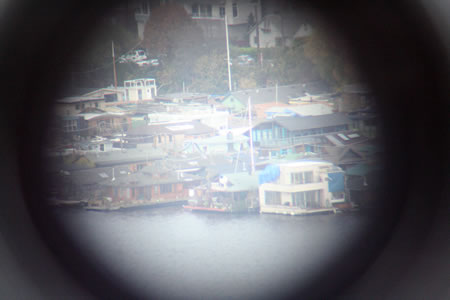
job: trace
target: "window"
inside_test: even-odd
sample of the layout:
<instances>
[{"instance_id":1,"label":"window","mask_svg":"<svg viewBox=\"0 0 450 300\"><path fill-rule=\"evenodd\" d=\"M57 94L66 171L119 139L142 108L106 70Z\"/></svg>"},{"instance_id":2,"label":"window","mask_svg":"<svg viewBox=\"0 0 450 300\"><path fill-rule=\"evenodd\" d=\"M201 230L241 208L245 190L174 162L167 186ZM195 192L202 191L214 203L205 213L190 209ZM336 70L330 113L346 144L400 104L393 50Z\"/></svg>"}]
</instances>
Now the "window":
<instances>
[{"instance_id":1,"label":"window","mask_svg":"<svg viewBox=\"0 0 450 300\"><path fill-rule=\"evenodd\" d=\"M154 186L154 193L157 194L158 194L158 186Z\"/></svg>"},{"instance_id":2,"label":"window","mask_svg":"<svg viewBox=\"0 0 450 300\"><path fill-rule=\"evenodd\" d=\"M201 4L200 7L200 16L205 17L211 17L212 15L212 9L211 5L207 4Z\"/></svg>"},{"instance_id":3,"label":"window","mask_svg":"<svg viewBox=\"0 0 450 300\"><path fill-rule=\"evenodd\" d=\"M169 141L171 144L172 140L172 135L169 135Z\"/></svg>"},{"instance_id":4,"label":"window","mask_svg":"<svg viewBox=\"0 0 450 300\"><path fill-rule=\"evenodd\" d=\"M78 104L76 104L76 109L79 110L80 109L80 105Z\"/></svg>"},{"instance_id":5,"label":"window","mask_svg":"<svg viewBox=\"0 0 450 300\"><path fill-rule=\"evenodd\" d=\"M232 5L233 13L233 17L237 17L238 15L237 3L233 3Z\"/></svg>"},{"instance_id":6,"label":"window","mask_svg":"<svg viewBox=\"0 0 450 300\"><path fill-rule=\"evenodd\" d=\"M313 183L313 172L311 171L307 172L304 172L304 175L305 183Z\"/></svg>"},{"instance_id":7,"label":"window","mask_svg":"<svg viewBox=\"0 0 450 300\"><path fill-rule=\"evenodd\" d=\"M303 184L304 182L303 177L303 173L301 172L297 173L291 173L291 183L294 184Z\"/></svg>"},{"instance_id":8,"label":"window","mask_svg":"<svg viewBox=\"0 0 450 300\"><path fill-rule=\"evenodd\" d=\"M96 102L95 105L96 108L100 107L99 106L98 102Z\"/></svg>"},{"instance_id":9,"label":"window","mask_svg":"<svg viewBox=\"0 0 450 300\"><path fill-rule=\"evenodd\" d=\"M158 143L161 143L161 136L158 136Z\"/></svg>"},{"instance_id":10,"label":"window","mask_svg":"<svg viewBox=\"0 0 450 300\"><path fill-rule=\"evenodd\" d=\"M192 16L199 16L199 9L198 4L193 4L192 7Z\"/></svg>"},{"instance_id":11,"label":"window","mask_svg":"<svg viewBox=\"0 0 450 300\"><path fill-rule=\"evenodd\" d=\"M219 10L220 17L223 18L225 17L225 7L220 7Z\"/></svg>"},{"instance_id":12,"label":"window","mask_svg":"<svg viewBox=\"0 0 450 300\"><path fill-rule=\"evenodd\" d=\"M297 192L292 194L292 200L293 206L299 207L302 208L306 208L306 203L305 192Z\"/></svg>"},{"instance_id":13,"label":"window","mask_svg":"<svg viewBox=\"0 0 450 300\"><path fill-rule=\"evenodd\" d=\"M265 203L268 205L281 205L281 193L279 192L270 191L266 191L265 194Z\"/></svg>"},{"instance_id":14,"label":"window","mask_svg":"<svg viewBox=\"0 0 450 300\"><path fill-rule=\"evenodd\" d=\"M142 100L142 91L140 88L138 91L138 100Z\"/></svg>"},{"instance_id":15,"label":"window","mask_svg":"<svg viewBox=\"0 0 450 300\"><path fill-rule=\"evenodd\" d=\"M170 193L173 191L172 188L172 184L164 184L160 185L160 192L161 194Z\"/></svg>"},{"instance_id":16,"label":"window","mask_svg":"<svg viewBox=\"0 0 450 300\"><path fill-rule=\"evenodd\" d=\"M85 103L81 104L81 109L84 109L85 108L85 104L83 104Z\"/></svg>"}]
</instances>

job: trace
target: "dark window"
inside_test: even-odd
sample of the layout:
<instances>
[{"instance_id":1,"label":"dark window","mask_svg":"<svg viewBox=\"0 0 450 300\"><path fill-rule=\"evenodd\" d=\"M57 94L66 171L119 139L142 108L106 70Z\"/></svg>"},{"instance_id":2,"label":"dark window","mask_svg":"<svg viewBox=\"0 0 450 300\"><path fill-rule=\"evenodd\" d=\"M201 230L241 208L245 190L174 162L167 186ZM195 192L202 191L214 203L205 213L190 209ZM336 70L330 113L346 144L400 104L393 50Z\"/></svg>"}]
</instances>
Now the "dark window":
<instances>
[{"instance_id":1,"label":"dark window","mask_svg":"<svg viewBox=\"0 0 450 300\"><path fill-rule=\"evenodd\" d=\"M219 10L220 17L223 18L225 17L225 7L220 7Z\"/></svg>"},{"instance_id":2,"label":"dark window","mask_svg":"<svg viewBox=\"0 0 450 300\"><path fill-rule=\"evenodd\" d=\"M304 183L303 178L303 173L299 172L301 173L291 173L291 183L294 184L302 184Z\"/></svg>"},{"instance_id":3,"label":"dark window","mask_svg":"<svg viewBox=\"0 0 450 300\"><path fill-rule=\"evenodd\" d=\"M85 104L81 104L81 108L84 109L85 108Z\"/></svg>"},{"instance_id":4,"label":"dark window","mask_svg":"<svg viewBox=\"0 0 450 300\"><path fill-rule=\"evenodd\" d=\"M169 135L169 142L172 142L172 137L173 136Z\"/></svg>"},{"instance_id":5,"label":"dark window","mask_svg":"<svg viewBox=\"0 0 450 300\"><path fill-rule=\"evenodd\" d=\"M104 95L105 101L106 102L116 102L117 100L117 94L106 94Z\"/></svg>"},{"instance_id":6,"label":"dark window","mask_svg":"<svg viewBox=\"0 0 450 300\"><path fill-rule=\"evenodd\" d=\"M142 91L140 88L138 91L138 99L141 100L142 100Z\"/></svg>"},{"instance_id":7,"label":"dark window","mask_svg":"<svg viewBox=\"0 0 450 300\"><path fill-rule=\"evenodd\" d=\"M99 106L99 104L97 103L95 103L95 107L98 108Z\"/></svg>"},{"instance_id":8,"label":"dark window","mask_svg":"<svg viewBox=\"0 0 450 300\"><path fill-rule=\"evenodd\" d=\"M172 191L172 184L164 184L160 185L160 194L171 193Z\"/></svg>"},{"instance_id":9,"label":"dark window","mask_svg":"<svg viewBox=\"0 0 450 300\"><path fill-rule=\"evenodd\" d=\"M80 109L80 105L78 103L76 106L77 111L78 110Z\"/></svg>"},{"instance_id":10,"label":"dark window","mask_svg":"<svg viewBox=\"0 0 450 300\"><path fill-rule=\"evenodd\" d=\"M299 207L302 208L306 208L305 192L297 192L292 194L292 198L293 206Z\"/></svg>"},{"instance_id":11,"label":"dark window","mask_svg":"<svg viewBox=\"0 0 450 300\"><path fill-rule=\"evenodd\" d=\"M158 143L161 143L161 136L158 136Z\"/></svg>"},{"instance_id":12,"label":"dark window","mask_svg":"<svg viewBox=\"0 0 450 300\"><path fill-rule=\"evenodd\" d=\"M199 9L198 4L193 4L192 7L192 16L199 16Z\"/></svg>"},{"instance_id":13,"label":"dark window","mask_svg":"<svg viewBox=\"0 0 450 300\"><path fill-rule=\"evenodd\" d=\"M266 191L265 194L265 203L268 205L281 205L281 193L279 192L270 191Z\"/></svg>"},{"instance_id":14,"label":"dark window","mask_svg":"<svg viewBox=\"0 0 450 300\"><path fill-rule=\"evenodd\" d=\"M304 175L305 183L313 183L313 172L311 171L307 172L304 172Z\"/></svg>"},{"instance_id":15,"label":"dark window","mask_svg":"<svg viewBox=\"0 0 450 300\"><path fill-rule=\"evenodd\" d=\"M238 15L237 3L233 3L232 5L233 13L233 17L237 17Z\"/></svg>"}]
</instances>

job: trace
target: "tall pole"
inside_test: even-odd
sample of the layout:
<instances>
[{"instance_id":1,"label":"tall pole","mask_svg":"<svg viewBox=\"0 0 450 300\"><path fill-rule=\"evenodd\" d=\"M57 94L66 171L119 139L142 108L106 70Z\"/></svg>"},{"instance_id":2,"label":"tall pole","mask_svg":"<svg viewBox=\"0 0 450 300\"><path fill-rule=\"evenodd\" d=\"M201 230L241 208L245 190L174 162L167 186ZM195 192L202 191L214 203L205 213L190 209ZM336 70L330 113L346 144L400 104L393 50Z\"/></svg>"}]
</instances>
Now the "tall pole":
<instances>
[{"instance_id":1,"label":"tall pole","mask_svg":"<svg viewBox=\"0 0 450 300\"><path fill-rule=\"evenodd\" d=\"M251 98L249 95L248 99L248 103L249 121L249 127L250 147L251 165L251 174L253 175L255 172L255 167L253 150L253 146L252 121L251 102Z\"/></svg>"},{"instance_id":2,"label":"tall pole","mask_svg":"<svg viewBox=\"0 0 450 300\"><path fill-rule=\"evenodd\" d=\"M112 40L112 54L113 64L114 80L114 85L117 92L117 76L116 71L115 58L114 43Z\"/></svg>"},{"instance_id":3,"label":"tall pole","mask_svg":"<svg viewBox=\"0 0 450 300\"><path fill-rule=\"evenodd\" d=\"M261 67L262 67L262 58L260 48L259 28L258 14L259 0L256 0L255 11L256 32L257 45L257 49L258 61Z\"/></svg>"},{"instance_id":4,"label":"tall pole","mask_svg":"<svg viewBox=\"0 0 450 300\"><path fill-rule=\"evenodd\" d=\"M228 25L227 21L227 17L226 13L224 17L225 19L225 24L226 42L227 58L228 76L229 89L230 93L232 91L231 74L230 61L229 44Z\"/></svg>"}]
</instances>

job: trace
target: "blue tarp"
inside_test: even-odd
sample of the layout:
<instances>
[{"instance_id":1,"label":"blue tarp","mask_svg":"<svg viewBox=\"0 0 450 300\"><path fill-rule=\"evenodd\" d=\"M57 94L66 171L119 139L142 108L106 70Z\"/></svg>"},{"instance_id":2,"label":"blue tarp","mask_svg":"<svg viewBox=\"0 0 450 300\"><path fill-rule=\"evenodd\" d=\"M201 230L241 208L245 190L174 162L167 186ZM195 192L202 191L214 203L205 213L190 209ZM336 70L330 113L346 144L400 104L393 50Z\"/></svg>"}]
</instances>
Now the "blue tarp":
<instances>
[{"instance_id":1,"label":"blue tarp","mask_svg":"<svg viewBox=\"0 0 450 300\"><path fill-rule=\"evenodd\" d=\"M267 165L264 170L259 174L258 179L259 184L267 183L268 182L272 182L279 178L280 174L280 167L276 165Z\"/></svg>"},{"instance_id":2,"label":"blue tarp","mask_svg":"<svg viewBox=\"0 0 450 300\"><path fill-rule=\"evenodd\" d=\"M328 173L329 182L328 180L329 193L330 192L340 192L344 191L344 173L342 172L339 172L335 173Z\"/></svg>"}]
</instances>

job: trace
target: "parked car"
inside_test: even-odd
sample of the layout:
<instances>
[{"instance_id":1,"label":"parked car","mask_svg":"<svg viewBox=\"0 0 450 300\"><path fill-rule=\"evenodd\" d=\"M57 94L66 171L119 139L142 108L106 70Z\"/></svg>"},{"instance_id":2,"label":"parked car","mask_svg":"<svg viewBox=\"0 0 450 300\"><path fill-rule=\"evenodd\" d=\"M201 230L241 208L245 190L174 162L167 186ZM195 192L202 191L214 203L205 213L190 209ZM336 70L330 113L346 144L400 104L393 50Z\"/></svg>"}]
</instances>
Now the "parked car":
<instances>
[{"instance_id":1,"label":"parked car","mask_svg":"<svg viewBox=\"0 0 450 300\"><path fill-rule=\"evenodd\" d=\"M136 61L135 63L140 67L146 66L150 66L151 65L151 61L149 60L142 60L140 61Z\"/></svg>"},{"instance_id":2,"label":"parked car","mask_svg":"<svg viewBox=\"0 0 450 300\"><path fill-rule=\"evenodd\" d=\"M249 55L241 55L237 57L238 63L240 65L244 65L253 64L255 61L255 59Z\"/></svg>"},{"instance_id":3,"label":"parked car","mask_svg":"<svg viewBox=\"0 0 450 300\"><path fill-rule=\"evenodd\" d=\"M137 62L147 60L148 58L144 50L134 50L130 52L119 57L119 63L132 62Z\"/></svg>"},{"instance_id":4,"label":"parked car","mask_svg":"<svg viewBox=\"0 0 450 300\"><path fill-rule=\"evenodd\" d=\"M154 66L159 66L159 64L160 64L158 59L151 59L150 62L151 65Z\"/></svg>"}]
</instances>

